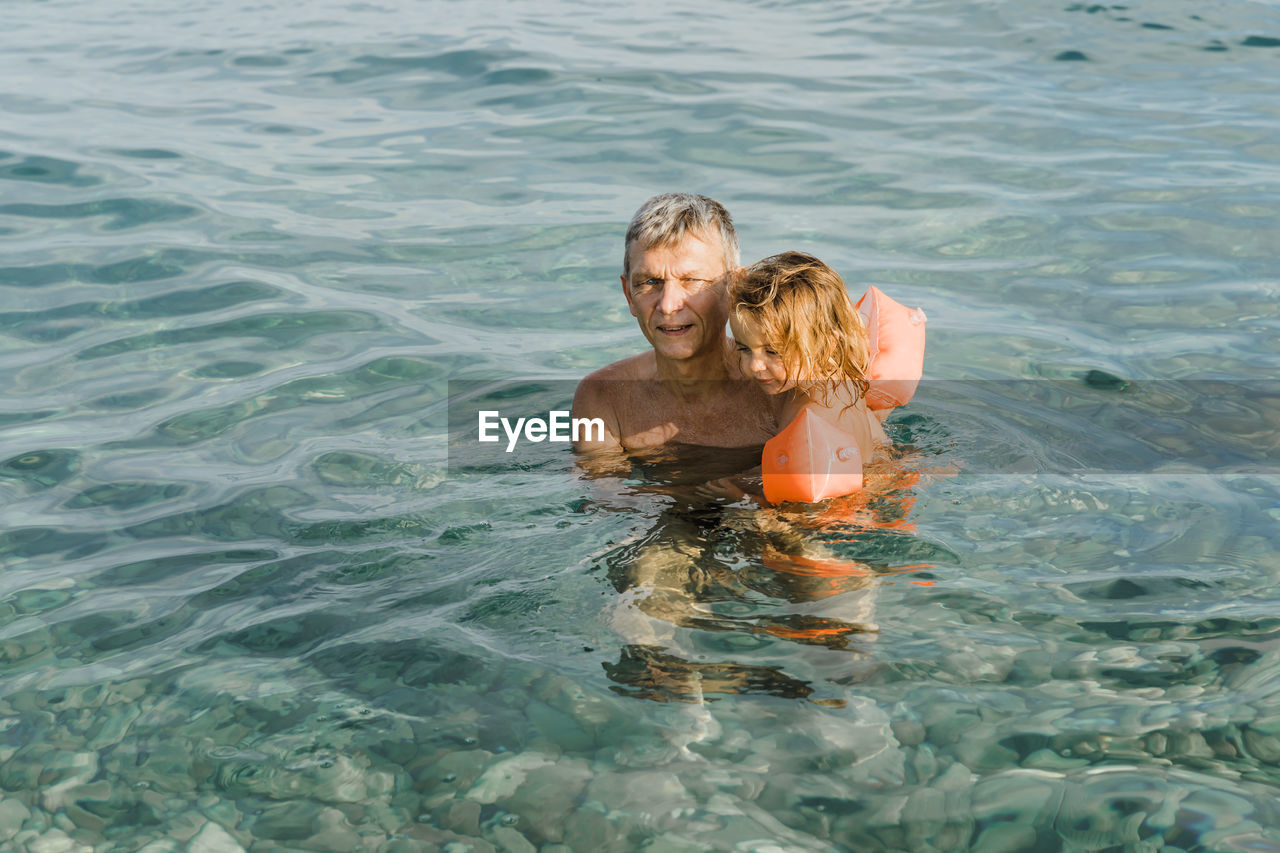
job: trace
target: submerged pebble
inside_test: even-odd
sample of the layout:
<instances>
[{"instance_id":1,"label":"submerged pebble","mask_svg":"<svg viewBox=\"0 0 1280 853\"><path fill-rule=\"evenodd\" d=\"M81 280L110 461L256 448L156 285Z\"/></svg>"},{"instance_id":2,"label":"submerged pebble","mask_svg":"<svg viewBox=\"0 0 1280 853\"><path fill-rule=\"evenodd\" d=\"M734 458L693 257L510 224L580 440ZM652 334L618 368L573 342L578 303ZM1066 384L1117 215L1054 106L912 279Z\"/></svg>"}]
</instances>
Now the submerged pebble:
<instances>
[{"instance_id":1,"label":"submerged pebble","mask_svg":"<svg viewBox=\"0 0 1280 853\"><path fill-rule=\"evenodd\" d=\"M501 826L491 831L491 837L498 848L506 853L537 853L537 848L514 828L505 826Z\"/></svg>"},{"instance_id":2,"label":"submerged pebble","mask_svg":"<svg viewBox=\"0 0 1280 853\"><path fill-rule=\"evenodd\" d=\"M554 758L537 753L527 752L500 759L487 768L466 793L466 797L482 804L491 804L511 796L526 780L531 771L554 763Z\"/></svg>"},{"instance_id":3,"label":"submerged pebble","mask_svg":"<svg viewBox=\"0 0 1280 853\"><path fill-rule=\"evenodd\" d=\"M529 772L525 783L503 802L504 807L519 817L522 830L531 838L543 843L563 841L565 823L576 806L592 774L587 762L581 759L561 758L554 763L533 769Z\"/></svg>"},{"instance_id":4,"label":"submerged pebble","mask_svg":"<svg viewBox=\"0 0 1280 853\"><path fill-rule=\"evenodd\" d=\"M188 843L186 847L187 853L242 853L246 849L225 829L215 822L209 821L202 828Z\"/></svg>"}]
</instances>

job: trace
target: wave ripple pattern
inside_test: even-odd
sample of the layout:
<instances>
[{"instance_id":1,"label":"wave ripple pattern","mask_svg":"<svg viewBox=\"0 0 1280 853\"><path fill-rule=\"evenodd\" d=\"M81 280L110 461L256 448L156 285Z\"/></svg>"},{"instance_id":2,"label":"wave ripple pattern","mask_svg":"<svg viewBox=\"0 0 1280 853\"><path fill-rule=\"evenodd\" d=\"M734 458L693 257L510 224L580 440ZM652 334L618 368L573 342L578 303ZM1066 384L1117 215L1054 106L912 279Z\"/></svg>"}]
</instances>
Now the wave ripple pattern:
<instances>
[{"instance_id":1,"label":"wave ripple pattern","mask_svg":"<svg viewBox=\"0 0 1280 853\"><path fill-rule=\"evenodd\" d=\"M1272 466L1280 347L1276 247L1280 242L1280 13L1271 3L718 0L698 5L319 0L302 4L11 1L0 49L0 849L20 851L1063 851L1280 850L1280 483ZM699 504L696 483L748 465L750 454L647 460L618 478L585 479L562 444L464 467L450 463L451 387L510 402L507 381L561 409L578 377L645 346L618 290L623 229L641 200L666 189L706 192L734 212L747 261L790 248L822 256L858 291L872 283L930 314L928 377L917 400L890 419L898 473L865 506L799 510L789 538L743 507ZM1110 465L1089 431L1134 422L1140 465ZM1238 391L1187 400L1176 390L1198 382ZM1072 418L1046 426L1035 406L1047 399Z\"/></svg>"}]
</instances>

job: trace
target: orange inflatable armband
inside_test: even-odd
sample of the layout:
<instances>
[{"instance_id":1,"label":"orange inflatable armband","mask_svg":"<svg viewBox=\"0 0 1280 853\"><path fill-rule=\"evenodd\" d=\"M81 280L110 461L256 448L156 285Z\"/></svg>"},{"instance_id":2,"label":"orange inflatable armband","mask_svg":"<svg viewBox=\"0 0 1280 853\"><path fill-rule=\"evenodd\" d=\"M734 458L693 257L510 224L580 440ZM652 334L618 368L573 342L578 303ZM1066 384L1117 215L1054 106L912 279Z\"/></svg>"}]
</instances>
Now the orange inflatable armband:
<instances>
[{"instance_id":1,"label":"orange inflatable armband","mask_svg":"<svg viewBox=\"0 0 1280 853\"><path fill-rule=\"evenodd\" d=\"M789 425L765 444L762 460L763 485L766 499L773 504L789 501L814 502L832 496L848 494L861 488L863 460L855 438L805 408Z\"/></svg>"},{"instance_id":2,"label":"orange inflatable armband","mask_svg":"<svg viewBox=\"0 0 1280 853\"><path fill-rule=\"evenodd\" d=\"M795 420L765 445L762 463L765 498L775 504L785 501L813 502L830 497L850 494L862 488L862 458L854 437L805 409ZM868 409L885 410L907 403L915 393L923 372L926 318L922 310L906 308L872 285L855 305L868 329L870 357L867 375L869 386L865 397Z\"/></svg>"},{"instance_id":3,"label":"orange inflatable armband","mask_svg":"<svg viewBox=\"0 0 1280 853\"><path fill-rule=\"evenodd\" d=\"M870 362L867 374L869 386L866 396L867 407L874 410L888 409L907 403L914 394L923 371L926 317L921 309L908 309L871 285L856 305L867 327L869 338Z\"/></svg>"}]
</instances>

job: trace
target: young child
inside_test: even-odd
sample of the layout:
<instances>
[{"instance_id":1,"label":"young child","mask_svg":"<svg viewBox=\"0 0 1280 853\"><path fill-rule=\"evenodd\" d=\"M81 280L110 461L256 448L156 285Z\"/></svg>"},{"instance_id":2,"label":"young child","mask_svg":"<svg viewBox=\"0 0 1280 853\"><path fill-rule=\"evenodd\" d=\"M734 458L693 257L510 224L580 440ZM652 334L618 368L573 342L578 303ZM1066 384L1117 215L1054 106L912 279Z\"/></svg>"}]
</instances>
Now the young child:
<instances>
[{"instance_id":1,"label":"young child","mask_svg":"<svg viewBox=\"0 0 1280 853\"><path fill-rule=\"evenodd\" d=\"M730 320L739 369L747 377L756 380L767 394L780 396L779 424L787 425L805 408L855 438L864 461L870 461L888 440L877 415L866 405L869 336L864 322L848 296L843 280L833 269L812 255L794 251L770 256L735 274L729 292Z\"/></svg>"}]
</instances>

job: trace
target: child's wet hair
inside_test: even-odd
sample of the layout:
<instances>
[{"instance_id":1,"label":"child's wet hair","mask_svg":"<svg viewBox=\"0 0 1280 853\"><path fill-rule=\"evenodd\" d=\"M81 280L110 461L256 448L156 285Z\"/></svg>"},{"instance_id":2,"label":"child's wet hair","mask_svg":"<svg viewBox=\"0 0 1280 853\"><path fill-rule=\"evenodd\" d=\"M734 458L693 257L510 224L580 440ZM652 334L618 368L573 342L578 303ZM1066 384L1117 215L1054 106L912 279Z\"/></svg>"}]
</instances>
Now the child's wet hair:
<instances>
[{"instance_id":1,"label":"child's wet hair","mask_svg":"<svg viewBox=\"0 0 1280 853\"><path fill-rule=\"evenodd\" d=\"M838 383L851 383L855 389L855 400L865 393L870 344L865 324L849 298L843 279L830 266L805 252L791 251L773 255L737 272L732 278L730 298L731 312L754 323L779 356L789 377L804 377L802 390L826 405L832 388Z\"/></svg>"}]
</instances>

